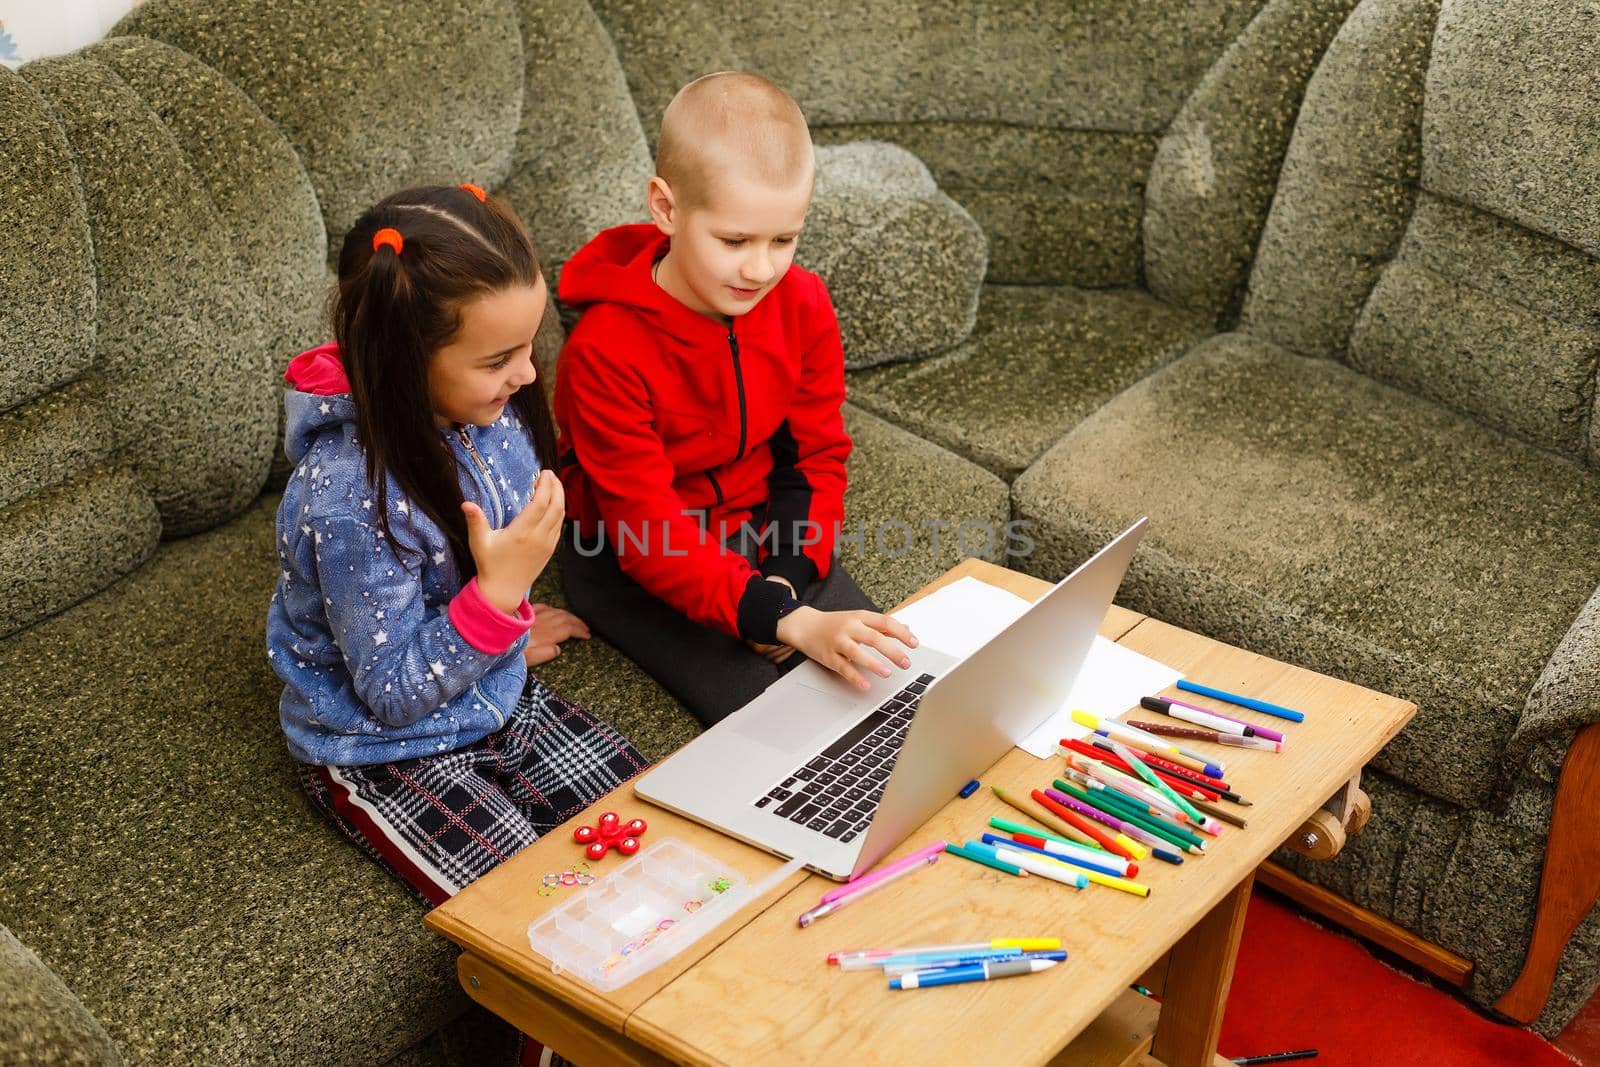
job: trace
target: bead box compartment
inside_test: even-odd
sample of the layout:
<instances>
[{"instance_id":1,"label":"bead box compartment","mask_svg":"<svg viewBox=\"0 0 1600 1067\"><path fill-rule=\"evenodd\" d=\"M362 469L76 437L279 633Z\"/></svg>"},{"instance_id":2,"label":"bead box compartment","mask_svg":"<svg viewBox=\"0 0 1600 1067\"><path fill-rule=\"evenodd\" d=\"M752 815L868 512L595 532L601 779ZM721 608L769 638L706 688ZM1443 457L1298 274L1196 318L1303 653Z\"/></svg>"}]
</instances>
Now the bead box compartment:
<instances>
[{"instance_id":1,"label":"bead box compartment","mask_svg":"<svg viewBox=\"0 0 1600 1067\"><path fill-rule=\"evenodd\" d=\"M553 973L567 972L602 991L610 991L639 977L679 953L745 903L748 888L743 878L726 864L670 837L656 842L528 926L529 948L550 961Z\"/></svg>"}]
</instances>

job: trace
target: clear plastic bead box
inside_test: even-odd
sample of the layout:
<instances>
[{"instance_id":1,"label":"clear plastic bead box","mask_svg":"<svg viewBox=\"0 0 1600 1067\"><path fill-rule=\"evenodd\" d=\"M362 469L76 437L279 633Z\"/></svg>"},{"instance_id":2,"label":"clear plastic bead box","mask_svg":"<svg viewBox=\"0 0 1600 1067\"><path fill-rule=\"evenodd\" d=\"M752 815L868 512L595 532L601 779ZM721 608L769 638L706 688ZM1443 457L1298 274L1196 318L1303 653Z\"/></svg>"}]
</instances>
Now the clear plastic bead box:
<instances>
[{"instance_id":1,"label":"clear plastic bead box","mask_svg":"<svg viewBox=\"0 0 1600 1067\"><path fill-rule=\"evenodd\" d=\"M568 972L604 992L636 979L684 949L744 904L748 887L737 870L670 837L654 843L528 926L530 949L551 961L553 973Z\"/></svg>"}]
</instances>

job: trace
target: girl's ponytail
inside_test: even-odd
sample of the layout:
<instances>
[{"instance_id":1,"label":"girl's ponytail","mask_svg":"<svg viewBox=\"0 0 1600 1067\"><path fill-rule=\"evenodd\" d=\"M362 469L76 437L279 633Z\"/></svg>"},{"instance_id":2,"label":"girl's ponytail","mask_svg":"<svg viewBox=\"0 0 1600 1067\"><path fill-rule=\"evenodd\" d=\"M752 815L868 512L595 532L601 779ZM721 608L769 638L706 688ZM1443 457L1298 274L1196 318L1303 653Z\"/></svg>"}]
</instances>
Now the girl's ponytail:
<instances>
[{"instance_id":1,"label":"girl's ponytail","mask_svg":"<svg viewBox=\"0 0 1600 1067\"><path fill-rule=\"evenodd\" d=\"M357 432L366 456L368 481L375 489L379 528L399 553L416 552L416 546L402 544L390 529L388 506L388 479L446 534L462 582L474 574L453 450L431 412L427 368L431 354L450 342L459 327L461 304L484 293L536 283L540 272L530 238L517 216L481 192L454 185L409 189L385 199L360 217L344 239L332 316L334 332L355 404ZM553 462L554 428L541 380L516 392L512 403L527 427L542 466Z\"/></svg>"}]
</instances>

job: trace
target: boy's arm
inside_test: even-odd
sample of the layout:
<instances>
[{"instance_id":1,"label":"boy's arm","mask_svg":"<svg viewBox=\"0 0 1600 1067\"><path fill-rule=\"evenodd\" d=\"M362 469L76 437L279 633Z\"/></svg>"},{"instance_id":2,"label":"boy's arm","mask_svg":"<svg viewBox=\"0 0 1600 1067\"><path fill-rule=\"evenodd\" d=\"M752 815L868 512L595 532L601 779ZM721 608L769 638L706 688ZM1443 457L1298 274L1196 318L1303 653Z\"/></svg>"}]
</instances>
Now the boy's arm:
<instances>
[{"instance_id":1,"label":"boy's arm","mask_svg":"<svg viewBox=\"0 0 1600 1067\"><path fill-rule=\"evenodd\" d=\"M651 401L637 377L574 337L564 353L556 384L566 425L562 427L599 507L606 544L616 552L621 569L644 589L694 621L742 639L772 644L780 611L793 608L794 600L782 585L765 580L747 561L704 533L673 486L674 468L653 425Z\"/></svg>"},{"instance_id":2,"label":"boy's arm","mask_svg":"<svg viewBox=\"0 0 1600 1067\"><path fill-rule=\"evenodd\" d=\"M513 617L492 606L477 589L476 578L460 591L443 612L429 612L417 575L396 553L377 525L346 519L316 519L314 525L316 565L328 622L360 700L381 723L398 728L410 725L469 688L519 643L533 623L533 612L525 598Z\"/></svg>"},{"instance_id":3,"label":"boy's arm","mask_svg":"<svg viewBox=\"0 0 1600 1067\"><path fill-rule=\"evenodd\" d=\"M827 575L839 526L843 522L846 462L853 446L844 428L841 409L845 396L843 352L835 313L824 285L816 278L814 297L805 317L806 336L797 391L787 417L770 441L774 463L769 479L768 522L771 548L759 567L762 574L786 578L802 596L812 582Z\"/></svg>"}]
</instances>

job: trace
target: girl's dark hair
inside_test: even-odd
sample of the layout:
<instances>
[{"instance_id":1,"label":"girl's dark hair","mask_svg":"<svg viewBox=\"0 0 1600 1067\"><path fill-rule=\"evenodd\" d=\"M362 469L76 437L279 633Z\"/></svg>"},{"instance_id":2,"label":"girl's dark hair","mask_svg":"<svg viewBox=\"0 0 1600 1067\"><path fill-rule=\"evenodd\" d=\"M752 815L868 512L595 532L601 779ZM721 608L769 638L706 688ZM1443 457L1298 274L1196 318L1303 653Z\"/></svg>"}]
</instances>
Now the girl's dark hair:
<instances>
[{"instance_id":1,"label":"girl's dark hair","mask_svg":"<svg viewBox=\"0 0 1600 1067\"><path fill-rule=\"evenodd\" d=\"M358 436L365 450L367 478L375 490L379 525L396 552L419 551L421 546L402 546L391 531L387 508L387 478L391 475L402 493L446 533L462 581L477 573L468 542L454 451L436 423L430 405L427 370L430 357L458 333L462 304L484 294L536 284L540 271L531 238L518 216L492 196L481 199L465 187L440 185L408 189L389 196L363 214L346 235L339 258L337 287L332 302L333 331L353 394ZM541 378L513 394L510 405L528 428L541 467L553 467L555 434ZM374 251L373 236L384 227L399 231L404 245L399 255L385 245Z\"/></svg>"}]
</instances>

